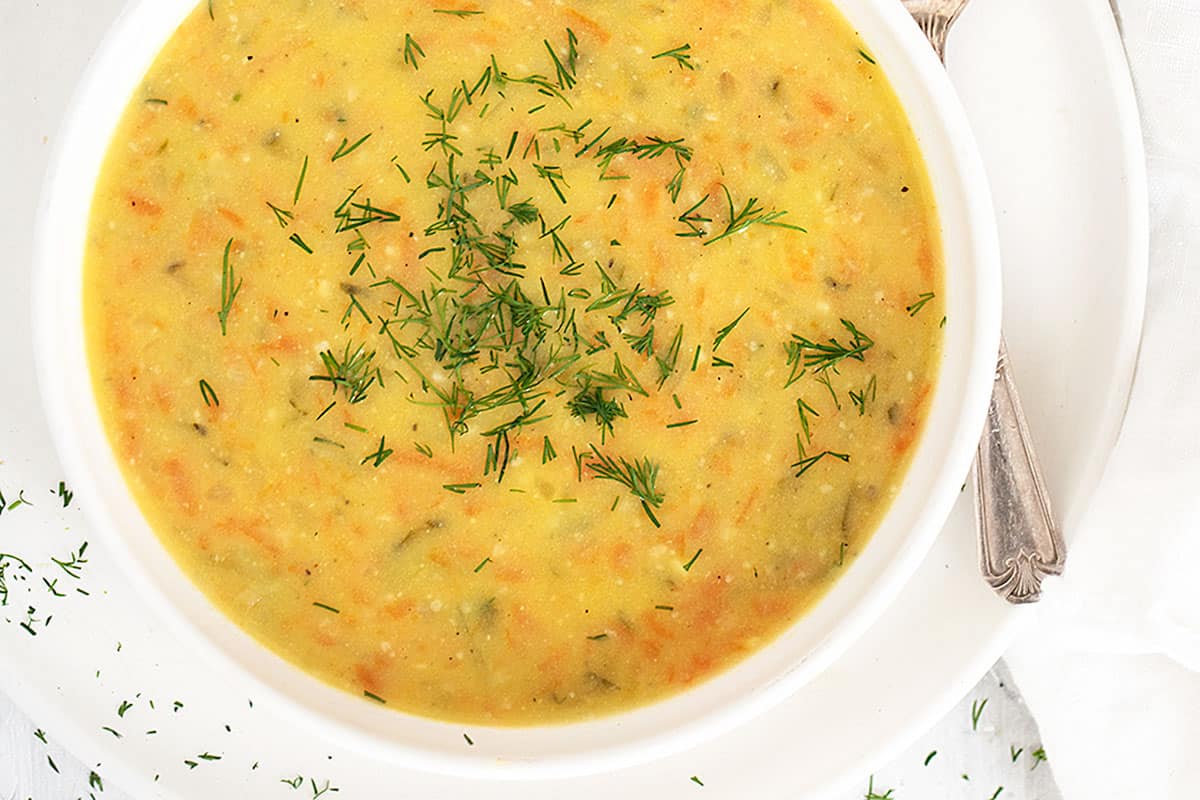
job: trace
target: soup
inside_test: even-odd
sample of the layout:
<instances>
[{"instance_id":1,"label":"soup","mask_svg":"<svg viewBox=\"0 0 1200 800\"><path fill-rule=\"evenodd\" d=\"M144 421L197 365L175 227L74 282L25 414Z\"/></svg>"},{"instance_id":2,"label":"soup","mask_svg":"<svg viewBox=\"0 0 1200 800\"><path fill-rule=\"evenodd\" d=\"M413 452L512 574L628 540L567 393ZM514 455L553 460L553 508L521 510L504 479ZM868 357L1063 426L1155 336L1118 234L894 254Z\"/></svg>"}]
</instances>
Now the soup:
<instances>
[{"instance_id":1,"label":"soup","mask_svg":"<svg viewBox=\"0 0 1200 800\"><path fill-rule=\"evenodd\" d=\"M939 227L921 154L881 66L826 0L542 2L421 3L392 0L211 0L188 16L146 76L117 131L95 192L85 268L86 325L95 390L112 445L145 515L183 570L229 617L281 657L366 701L433 718L501 726L563 722L629 709L696 685L764 646L814 604L863 549L903 479L937 374L943 324Z\"/></svg>"}]
</instances>

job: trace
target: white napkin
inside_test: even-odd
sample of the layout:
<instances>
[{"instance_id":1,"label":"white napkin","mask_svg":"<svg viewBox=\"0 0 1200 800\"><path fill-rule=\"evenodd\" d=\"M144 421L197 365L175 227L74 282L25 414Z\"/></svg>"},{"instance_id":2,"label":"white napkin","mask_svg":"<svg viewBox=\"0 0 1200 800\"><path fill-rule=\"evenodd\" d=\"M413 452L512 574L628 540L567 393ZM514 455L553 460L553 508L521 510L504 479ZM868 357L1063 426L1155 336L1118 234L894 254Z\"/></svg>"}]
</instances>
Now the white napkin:
<instances>
[{"instance_id":1,"label":"white napkin","mask_svg":"<svg viewBox=\"0 0 1200 800\"><path fill-rule=\"evenodd\" d=\"M1143 117L1149 169L1152 250L1145 332L1130 407L1123 432L1069 557L1067 575L1048 590L1037 620L1006 658L1042 730L1045 747L1066 800L1163 800L1195 796L1200 782L1200 508L1200 234L1200 0L1117 0Z\"/></svg>"}]
</instances>

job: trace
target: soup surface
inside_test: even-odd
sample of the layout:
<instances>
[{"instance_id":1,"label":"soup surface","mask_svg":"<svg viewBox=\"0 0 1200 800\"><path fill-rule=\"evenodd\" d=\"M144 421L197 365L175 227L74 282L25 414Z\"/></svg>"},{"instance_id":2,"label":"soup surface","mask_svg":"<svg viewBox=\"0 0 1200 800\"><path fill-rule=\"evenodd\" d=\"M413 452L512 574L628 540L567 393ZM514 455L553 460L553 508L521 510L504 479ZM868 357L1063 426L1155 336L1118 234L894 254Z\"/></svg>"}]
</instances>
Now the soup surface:
<instances>
[{"instance_id":1,"label":"soup surface","mask_svg":"<svg viewBox=\"0 0 1200 800\"><path fill-rule=\"evenodd\" d=\"M85 274L87 328L96 392L114 449L145 514L181 567L228 616L288 661L371 702L441 719L507 726L564 721L630 708L698 683L763 646L813 604L863 548L902 480L936 375L942 329L940 233L920 153L881 66L826 0L482 0L475 4L394 0L211 0L190 15L156 60L119 126L95 194Z\"/></svg>"}]
</instances>

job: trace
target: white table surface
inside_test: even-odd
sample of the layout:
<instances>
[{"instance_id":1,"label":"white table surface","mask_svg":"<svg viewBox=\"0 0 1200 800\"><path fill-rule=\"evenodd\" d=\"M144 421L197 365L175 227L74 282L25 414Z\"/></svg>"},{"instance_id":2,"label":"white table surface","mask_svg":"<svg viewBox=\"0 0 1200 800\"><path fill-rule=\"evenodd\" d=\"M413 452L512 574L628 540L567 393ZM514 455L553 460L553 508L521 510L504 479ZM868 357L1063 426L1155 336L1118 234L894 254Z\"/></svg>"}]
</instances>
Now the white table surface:
<instances>
[{"instance_id":1,"label":"white table surface","mask_svg":"<svg viewBox=\"0 0 1200 800\"><path fill-rule=\"evenodd\" d=\"M4 177L0 184L0 243L6 256L3 272L7 291L25 291L36 199L51 142L75 80L122 0L0 0L0 172ZM1041 763L1031 755L1041 746L1037 730L1001 664L984 678L961 703L911 749L873 778L874 793L889 798L953 798L1058 800L1050 763ZM120 788L92 777L92 765L82 764L48 737L47 744L35 737L36 721L25 716L11 699L0 694L0 800L59 800L63 798L127 798ZM987 703L974 726L971 713L985 698ZM870 776L863 776L861 791L846 798L867 795ZM18 420L2 420L0 425L17 426Z\"/></svg>"},{"instance_id":2,"label":"white table surface","mask_svg":"<svg viewBox=\"0 0 1200 800\"><path fill-rule=\"evenodd\" d=\"M1062 800L1052 776L1052 762L1040 760L1033 755L1041 746L1037 729L1002 663L992 670L942 721L885 769L874 776L864 776L861 788L837 800L861 800L871 787L879 800ZM133 800L132 796L105 781L100 768L101 792L90 783L93 765L84 765L55 743L49 734L45 745L35 735L36 725L0 693L0 800L61 800L92 797L96 800ZM279 800L304 796L281 784ZM983 708L973 726L973 711ZM339 795L337 800L363 800ZM59 772L50 767L50 758Z\"/></svg>"}]
</instances>

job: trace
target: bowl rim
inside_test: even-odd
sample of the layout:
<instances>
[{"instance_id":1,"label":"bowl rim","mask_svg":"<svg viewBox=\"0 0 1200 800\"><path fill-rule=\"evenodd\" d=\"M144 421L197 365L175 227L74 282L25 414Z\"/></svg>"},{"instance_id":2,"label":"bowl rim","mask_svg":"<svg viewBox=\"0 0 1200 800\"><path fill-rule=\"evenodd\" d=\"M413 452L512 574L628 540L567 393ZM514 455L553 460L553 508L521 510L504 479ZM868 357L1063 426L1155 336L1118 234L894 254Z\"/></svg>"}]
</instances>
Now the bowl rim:
<instances>
[{"instance_id":1,"label":"bowl rim","mask_svg":"<svg viewBox=\"0 0 1200 800\"><path fill-rule=\"evenodd\" d=\"M918 121L912 104L901 103L915 128L919 121L936 126L949 144L944 178L960 190L970 268L971 336L954 426L934 488L880 580L872 583L828 634L789 667L748 694L651 736L627 730L632 717L696 694L702 687L721 681L785 639L786 632L732 668L691 689L645 707L587 721L517 729L438 722L376 709L379 720L403 716L427 731L451 734L459 743L462 731L547 731L559 739L567 731L596 725L616 734L602 747L541 757L505 757L474 749L451 751L392 741L335 716L329 704L358 700L303 673L257 643L212 607L202 620L185 614L147 567L109 509L102 479L80 446L100 423L92 399L93 420L71 412L80 395L69 391L72 370L62 368L84 354L82 318L76 319L80 335L75 342L63 329L63 287L81 284L82 248L64 258L63 218L86 232L88 214L75 218L64 198L83 190L85 210L91 208L95 179L81 182L71 167L86 142L98 139L88 111L98 104L111 106L113 119L121 118L136 83L119 83L114 93L108 77L131 43L144 35L145 19L153 13L175 18L167 36L195 6L195 0L130 0L93 59L70 102L47 173L35 231L34 342L37 377L54 444L73 487L94 499L83 510L143 599L203 658L233 679L244 681L293 720L306 725L332 726L360 748L413 768L472 778L557 778L587 774L662 757L699 744L775 705L833 662L880 614L905 585L938 534L971 462L990 396L1000 329L1000 269L998 238L985 173L964 112L939 61L903 8L887 0L830 0L842 14L876 21L893 40L888 46L903 58L888 65L910 69L931 110ZM217 640L231 635L243 639L287 671L290 693L246 665ZM167 39L150 36L154 45L137 75L139 80ZM111 146L112 129L102 127L101 161ZM184 577L184 589L204 598L176 565L173 578ZM945 238L946 213L941 191L935 191ZM942 374L934 392L935 404L948 393ZM879 531L850 569L852 573L872 550ZM92 385L84 356L84 393L91 399ZM917 449L923 453L931 436L928 421ZM915 456L902 482L907 487L918 462ZM133 502L118 469L115 478L129 502ZM879 525L880 531L896 512L895 502ZM920 149L932 174L929 150ZM850 583L849 573L836 581L835 586Z\"/></svg>"}]
</instances>

